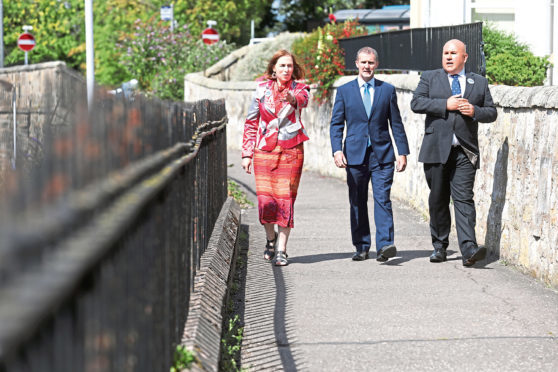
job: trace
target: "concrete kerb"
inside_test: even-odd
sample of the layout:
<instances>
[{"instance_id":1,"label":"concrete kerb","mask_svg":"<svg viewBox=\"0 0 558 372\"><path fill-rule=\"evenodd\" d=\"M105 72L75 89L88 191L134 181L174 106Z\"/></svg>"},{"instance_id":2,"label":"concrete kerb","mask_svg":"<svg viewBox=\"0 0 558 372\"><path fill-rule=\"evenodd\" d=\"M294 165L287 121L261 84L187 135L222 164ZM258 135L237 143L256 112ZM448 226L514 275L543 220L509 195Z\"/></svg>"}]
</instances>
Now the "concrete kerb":
<instances>
[{"instance_id":1,"label":"concrete kerb","mask_svg":"<svg viewBox=\"0 0 558 372\"><path fill-rule=\"evenodd\" d=\"M209 241L208 246L201 258L200 267L196 274L194 281L194 289L190 297L189 312L188 318L185 326L182 344L196 356L196 361L189 371L218 371L223 319L223 311L228 297L229 281L234 270L233 264L236 256L235 248L240 224L240 208L233 198L229 197L223 205Z\"/></svg>"}]
</instances>

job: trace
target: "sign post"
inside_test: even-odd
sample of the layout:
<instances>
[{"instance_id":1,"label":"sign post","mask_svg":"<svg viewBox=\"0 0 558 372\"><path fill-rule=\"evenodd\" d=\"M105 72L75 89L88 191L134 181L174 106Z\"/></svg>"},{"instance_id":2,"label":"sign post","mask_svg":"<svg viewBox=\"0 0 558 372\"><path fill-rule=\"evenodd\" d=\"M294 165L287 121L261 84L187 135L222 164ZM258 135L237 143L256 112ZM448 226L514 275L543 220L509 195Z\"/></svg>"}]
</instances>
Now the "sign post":
<instances>
[{"instance_id":1,"label":"sign post","mask_svg":"<svg viewBox=\"0 0 558 372\"><path fill-rule=\"evenodd\" d=\"M18 38L17 44L19 48L25 52L24 64L28 66L28 52L32 50L35 46L35 39L33 35L28 32L28 31L32 30L32 26L30 26L24 25L26 26L23 26L24 33L20 34Z\"/></svg>"},{"instance_id":2,"label":"sign post","mask_svg":"<svg viewBox=\"0 0 558 372\"><path fill-rule=\"evenodd\" d=\"M170 21L170 29L172 33L174 29L174 8L172 2L170 6L162 6L160 9L160 16L162 21Z\"/></svg>"},{"instance_id":3,"label":"sign post","mask_svg":"<svg viewBox=\"0 0 558 372\"><path fill-rule=\"evenodd\" d=\"M208 26L202 33L202 39L204 43L210 45L215 43L218 42L220 37L218 32L213 28L211 27L217 24L217 22L213 20L210 20L207 22Z\"/></svg>"}]
</instances>

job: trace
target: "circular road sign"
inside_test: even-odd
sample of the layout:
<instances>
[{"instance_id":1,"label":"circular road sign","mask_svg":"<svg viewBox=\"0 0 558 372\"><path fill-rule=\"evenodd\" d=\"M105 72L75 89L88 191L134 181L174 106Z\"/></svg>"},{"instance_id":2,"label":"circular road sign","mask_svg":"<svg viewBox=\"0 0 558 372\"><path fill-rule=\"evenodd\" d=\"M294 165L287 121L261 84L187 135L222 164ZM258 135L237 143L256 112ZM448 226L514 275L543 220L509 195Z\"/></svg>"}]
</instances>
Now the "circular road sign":
<instances>
[{"instance_id":1,"label":"circular road sign","mask_svg":"<svg viewBox=\"0 0 558 372\"><path fill-rule=\"evenodd\" d=\"M18 37L18 39L17 44L20 49L26 52L31 51L35 46L35 39L33 35L29 33L25 32Z\"/></svg>"},{"instance_id":2,"label":"circular road sign","mask_svg":"<svg viewBox=\"0 0 558 372\"><path fill-rule=\"evenodd\" d=\"M211 44L215 43L219 41L219 34L216 30L211 27L207 27L202 33L202 39L205 44Z\"/></svg>"}]
</instances>

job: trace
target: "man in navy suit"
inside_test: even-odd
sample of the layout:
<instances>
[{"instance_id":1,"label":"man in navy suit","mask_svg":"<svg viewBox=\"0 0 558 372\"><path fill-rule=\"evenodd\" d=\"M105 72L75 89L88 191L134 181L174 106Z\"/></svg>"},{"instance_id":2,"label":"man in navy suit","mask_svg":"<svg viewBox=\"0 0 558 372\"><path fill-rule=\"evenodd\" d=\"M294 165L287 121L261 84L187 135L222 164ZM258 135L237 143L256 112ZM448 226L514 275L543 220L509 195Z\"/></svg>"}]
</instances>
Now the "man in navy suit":
<instances>
[{"instance_id":1,"label":"man in navy suit","mask_svg":"<svg viewBox=\"0 0 558 372\"><path fill-rule=\"evenodd\" d=\"M425 176L430 190L429 201L430 229L434 250L430 258L431 262L446 262L446 249L449 243L449 236L451 225L449 206L451 196L454 206L457 235L464 266L471 266L486 256L486 249L477 245L475 234L476 215L473 197L473 189L476 171L479 167L478 122L488 123L496 120L497 114L489 89L487 79L474 73L465 71L465 64L468 57L465 44L461 40L454 39L447 42L443 48L442 63L443 68L424 72L411 100L411 108L415 113L426 114L425 123L425 132L418 160L424 163Z\"/></svg>"},{"instance_id":2,"label":"man in navy suit","mask_svg":"<svg viewBox=\"0 0 558 372\"><path fill-rule=\"evenodd\" d=\"M363 47L357 53L356 63L359 73L357 78L341 86L337 90L330 126L330 137L334 162L337 167L346 169L349 192L352 243L357 251L351 258L355 261L362 261L368 258L371 245L371 237L367 207L368 193L368 185L371 180L374 200L374 219L376 227L375 247L377 254L377 261L384 262L396 255L396 248L394 244L394 225L390 193L395 169L399 172L405 170L409 151L406 135L397 103L396 91L392 85L374 78L374 72L379 63L378 54L373 48ZM390 125L397 149L398 155L396 159L389 131ZM346 126L346 135L343 147L343 133Z\"/></svg>"}]
</instances>

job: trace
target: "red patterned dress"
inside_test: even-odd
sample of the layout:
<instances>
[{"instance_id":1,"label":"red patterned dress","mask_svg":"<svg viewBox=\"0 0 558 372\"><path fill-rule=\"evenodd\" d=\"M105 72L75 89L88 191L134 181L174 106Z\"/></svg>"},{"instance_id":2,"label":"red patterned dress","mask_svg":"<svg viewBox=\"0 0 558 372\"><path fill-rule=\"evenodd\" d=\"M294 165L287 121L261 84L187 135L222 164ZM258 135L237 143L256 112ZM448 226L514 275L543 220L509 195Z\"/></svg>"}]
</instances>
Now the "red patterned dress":
<instances>
[{"instance_id":1,"label":"red patterned dress","mask_svg":"<svg viewBox=\"0 0 558 372\"><path fill-rule=\"evenodd\" d=\"M253 165L256 181L256 189L260 222L276 224L283 227L294 227L294 203L296 199L304 159L303 142L309 139L300 119L302 108L307 106L309 98L309 87L305 84L290 80L285 89L281 89L275 81L269 80L258 85L245 122L242 150L242 157L248 157L253 158ZM286 101L287 90L291 92L296 99L296 108Z\"/></svg>"}]
</instances>

